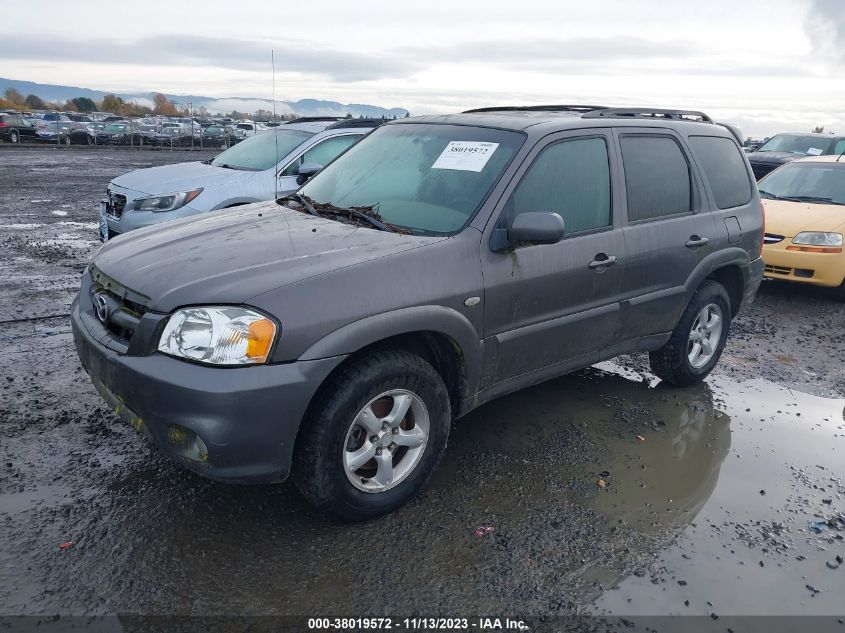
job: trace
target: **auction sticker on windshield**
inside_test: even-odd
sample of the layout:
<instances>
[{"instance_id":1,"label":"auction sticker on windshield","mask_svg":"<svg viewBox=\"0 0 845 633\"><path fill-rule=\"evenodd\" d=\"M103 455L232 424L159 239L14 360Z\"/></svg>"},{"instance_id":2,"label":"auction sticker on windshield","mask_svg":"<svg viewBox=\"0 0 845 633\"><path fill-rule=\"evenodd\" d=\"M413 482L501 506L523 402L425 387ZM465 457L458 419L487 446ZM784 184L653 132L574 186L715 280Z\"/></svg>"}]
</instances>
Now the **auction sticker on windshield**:
<instances>
[{"instance_id":1,"label":"auction sticker on windshield","mask_svg":"<svg viewBox=\"0 0 845 633\"><path fill-rule=\"evenodd\" d=\"M822 155L823 151L822 149L816 148L812 148L812 147L807 150L807 154L813 156L817 156Z\"/></svg>"},{"instance_id":2,"label":"auction sticker on windshield","mask_svg":"<svg viewBox=\"0 0 845 633\"><path fill-rule=\"evenodd\" d=\"M498 147L499 143L460 141L451 141L432 165L432 169L447 169L480 172Z\"/></svg>"}]
</instances>

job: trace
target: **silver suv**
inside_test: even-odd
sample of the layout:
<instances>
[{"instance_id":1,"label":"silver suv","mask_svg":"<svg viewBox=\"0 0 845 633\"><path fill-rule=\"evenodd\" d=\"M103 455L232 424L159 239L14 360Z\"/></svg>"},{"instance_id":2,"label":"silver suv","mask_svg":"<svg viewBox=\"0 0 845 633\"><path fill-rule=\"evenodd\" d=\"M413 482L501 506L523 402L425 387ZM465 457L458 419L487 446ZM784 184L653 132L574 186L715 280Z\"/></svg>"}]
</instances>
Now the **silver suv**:
<instances>
[{"instance_id":1,"label":"silver suv","mask_svg":"<svg viewBox=\"0 0 845 633\"><path fill-rule=\"evenodd\" d=\"M425 484L445 449L452 420L499 396L627 352L649 351L653 373L674 386L703 381L721 356L733 317L754 297L762 277L763 214L750 166L733 133L701 113L570 106L499 109L394 121L375 130L293 194L278 200L139 232L137 238L107 242L86 271L71 314L78 355L103 397L162 450L195 471L218 480L278 482L290 474L302 492L319 507L343 519L365 519L399 508Z\"/></svg>"},{"instance_id":2,"label":"silver suv","mask_svg":"<svg viewBox=\"0 0 845 633\"><path fill-rule=\"evenodd\" d=\"M297 189L305 179L330 162L382 121L377 119L303 118L272 130L258 133L229 148L211 160L168 165L137 170L116 178L108 184L107 199L99 203L101 237L105 239L139 228L220 209L271 199Z\"/></svg>"}]
</instances>

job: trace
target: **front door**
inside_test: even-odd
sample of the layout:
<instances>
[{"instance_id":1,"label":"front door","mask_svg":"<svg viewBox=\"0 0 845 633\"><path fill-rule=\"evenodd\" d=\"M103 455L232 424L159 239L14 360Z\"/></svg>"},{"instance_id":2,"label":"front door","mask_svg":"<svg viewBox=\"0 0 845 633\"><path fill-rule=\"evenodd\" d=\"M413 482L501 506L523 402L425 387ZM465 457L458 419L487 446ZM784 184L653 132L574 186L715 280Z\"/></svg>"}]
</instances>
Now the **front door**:
<instances>
[{"instance_id":1,"label":"front door","mask_svg":"<svg viewBox=\"0 0 845 633\"><path fill-rule=\"evenodd\" d=\"M621 230L614 222L614 199L610 177L615 170L609 132L600 129L576 134L559 135L535 150L528 160L528 167L506 195L498 220L498 227L507 227L517 214L527 212L555 212L565 220L565 238L557 244L517 246L510 252L493 252L482 242L482 264L485 287L484 329L486 365L483 388L514 377L597 354L616 340L619 323L618 293L624 267L624 246Z\"/></svg>"}]
</instances>

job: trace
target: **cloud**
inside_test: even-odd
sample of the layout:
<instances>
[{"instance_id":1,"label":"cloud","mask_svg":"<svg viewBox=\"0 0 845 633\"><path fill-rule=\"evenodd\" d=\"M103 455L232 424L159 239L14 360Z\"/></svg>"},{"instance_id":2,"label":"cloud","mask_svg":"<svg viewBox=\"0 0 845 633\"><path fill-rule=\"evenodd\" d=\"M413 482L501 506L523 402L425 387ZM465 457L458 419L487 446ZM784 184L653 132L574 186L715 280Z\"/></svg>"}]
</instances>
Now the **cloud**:
<instances>
[{"instance_id":1,"label":"cloud","mask_svg":"<svg viewBox=\"0 0 845 633\"><path fill-rule=\"evenodd\" d=\"M416 64L378 56L290 43L281 44L190 35L166 35L149 37L134 41L87 38L83 40L54 36L6 33L0 41L0 59L25 60L62 61L150 66L155 65L185 65L210 66L234 70L270 71L270 49L275 49L276 73L291 72L326 76L337 82L373 80L406 75Z\"/></svg>"},{"instance_id":2,"label":"cloud","mask_svg":"<svg viewBox=\"0 0 845 633\"><path fill-rule=\"evenodd\" d=\"M816 50L835 59L840 63L845 64L845 2L841 0L809 0L810 9L807 21L807 29Z\"/></svg>"}]
</instances>

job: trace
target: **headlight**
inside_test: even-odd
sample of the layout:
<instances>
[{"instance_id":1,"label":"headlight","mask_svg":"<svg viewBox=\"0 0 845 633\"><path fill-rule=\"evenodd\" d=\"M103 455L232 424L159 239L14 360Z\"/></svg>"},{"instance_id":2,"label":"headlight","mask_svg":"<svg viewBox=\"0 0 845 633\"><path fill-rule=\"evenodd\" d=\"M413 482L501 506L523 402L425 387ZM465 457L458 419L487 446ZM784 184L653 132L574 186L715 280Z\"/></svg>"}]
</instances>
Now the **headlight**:
<instances>
[{"instance_id":1,"label":"headlight","mask_svg":"<svg viewBox=\"0 0 845 633\"><path fill-rule=\"evenodd\" d=\"M843 235L838 233L814 232L801 232L793 238L792 242L795 244L817 246L829 246L834 247L843 245Z\"/></svg>"},{"instance_id":2,"label":"headlight","mask_svg":"<svg viewBox=\"0 0 845 633\"><path fill-rule=\"evenodd\" d=\"M134 203L134 209L138 210L158 212L164 212L177 209L187 204L196 198L204 190L200 188L191 191L176 193L153 197L137 199Z\"/></svg>"},{"instance_id":3,"label":"headlight","mask_svg":"<svg viewBox=\"0 0 845 633\"><path fill-rule=\"evenodd\" d=\"M248 309L236 307L218 306L179 309L170 316L159 341L158 351L170 355L213 365L247 365L266 363L277 332L277 325L265 315Z\"/></svg>"}]
</instances>

